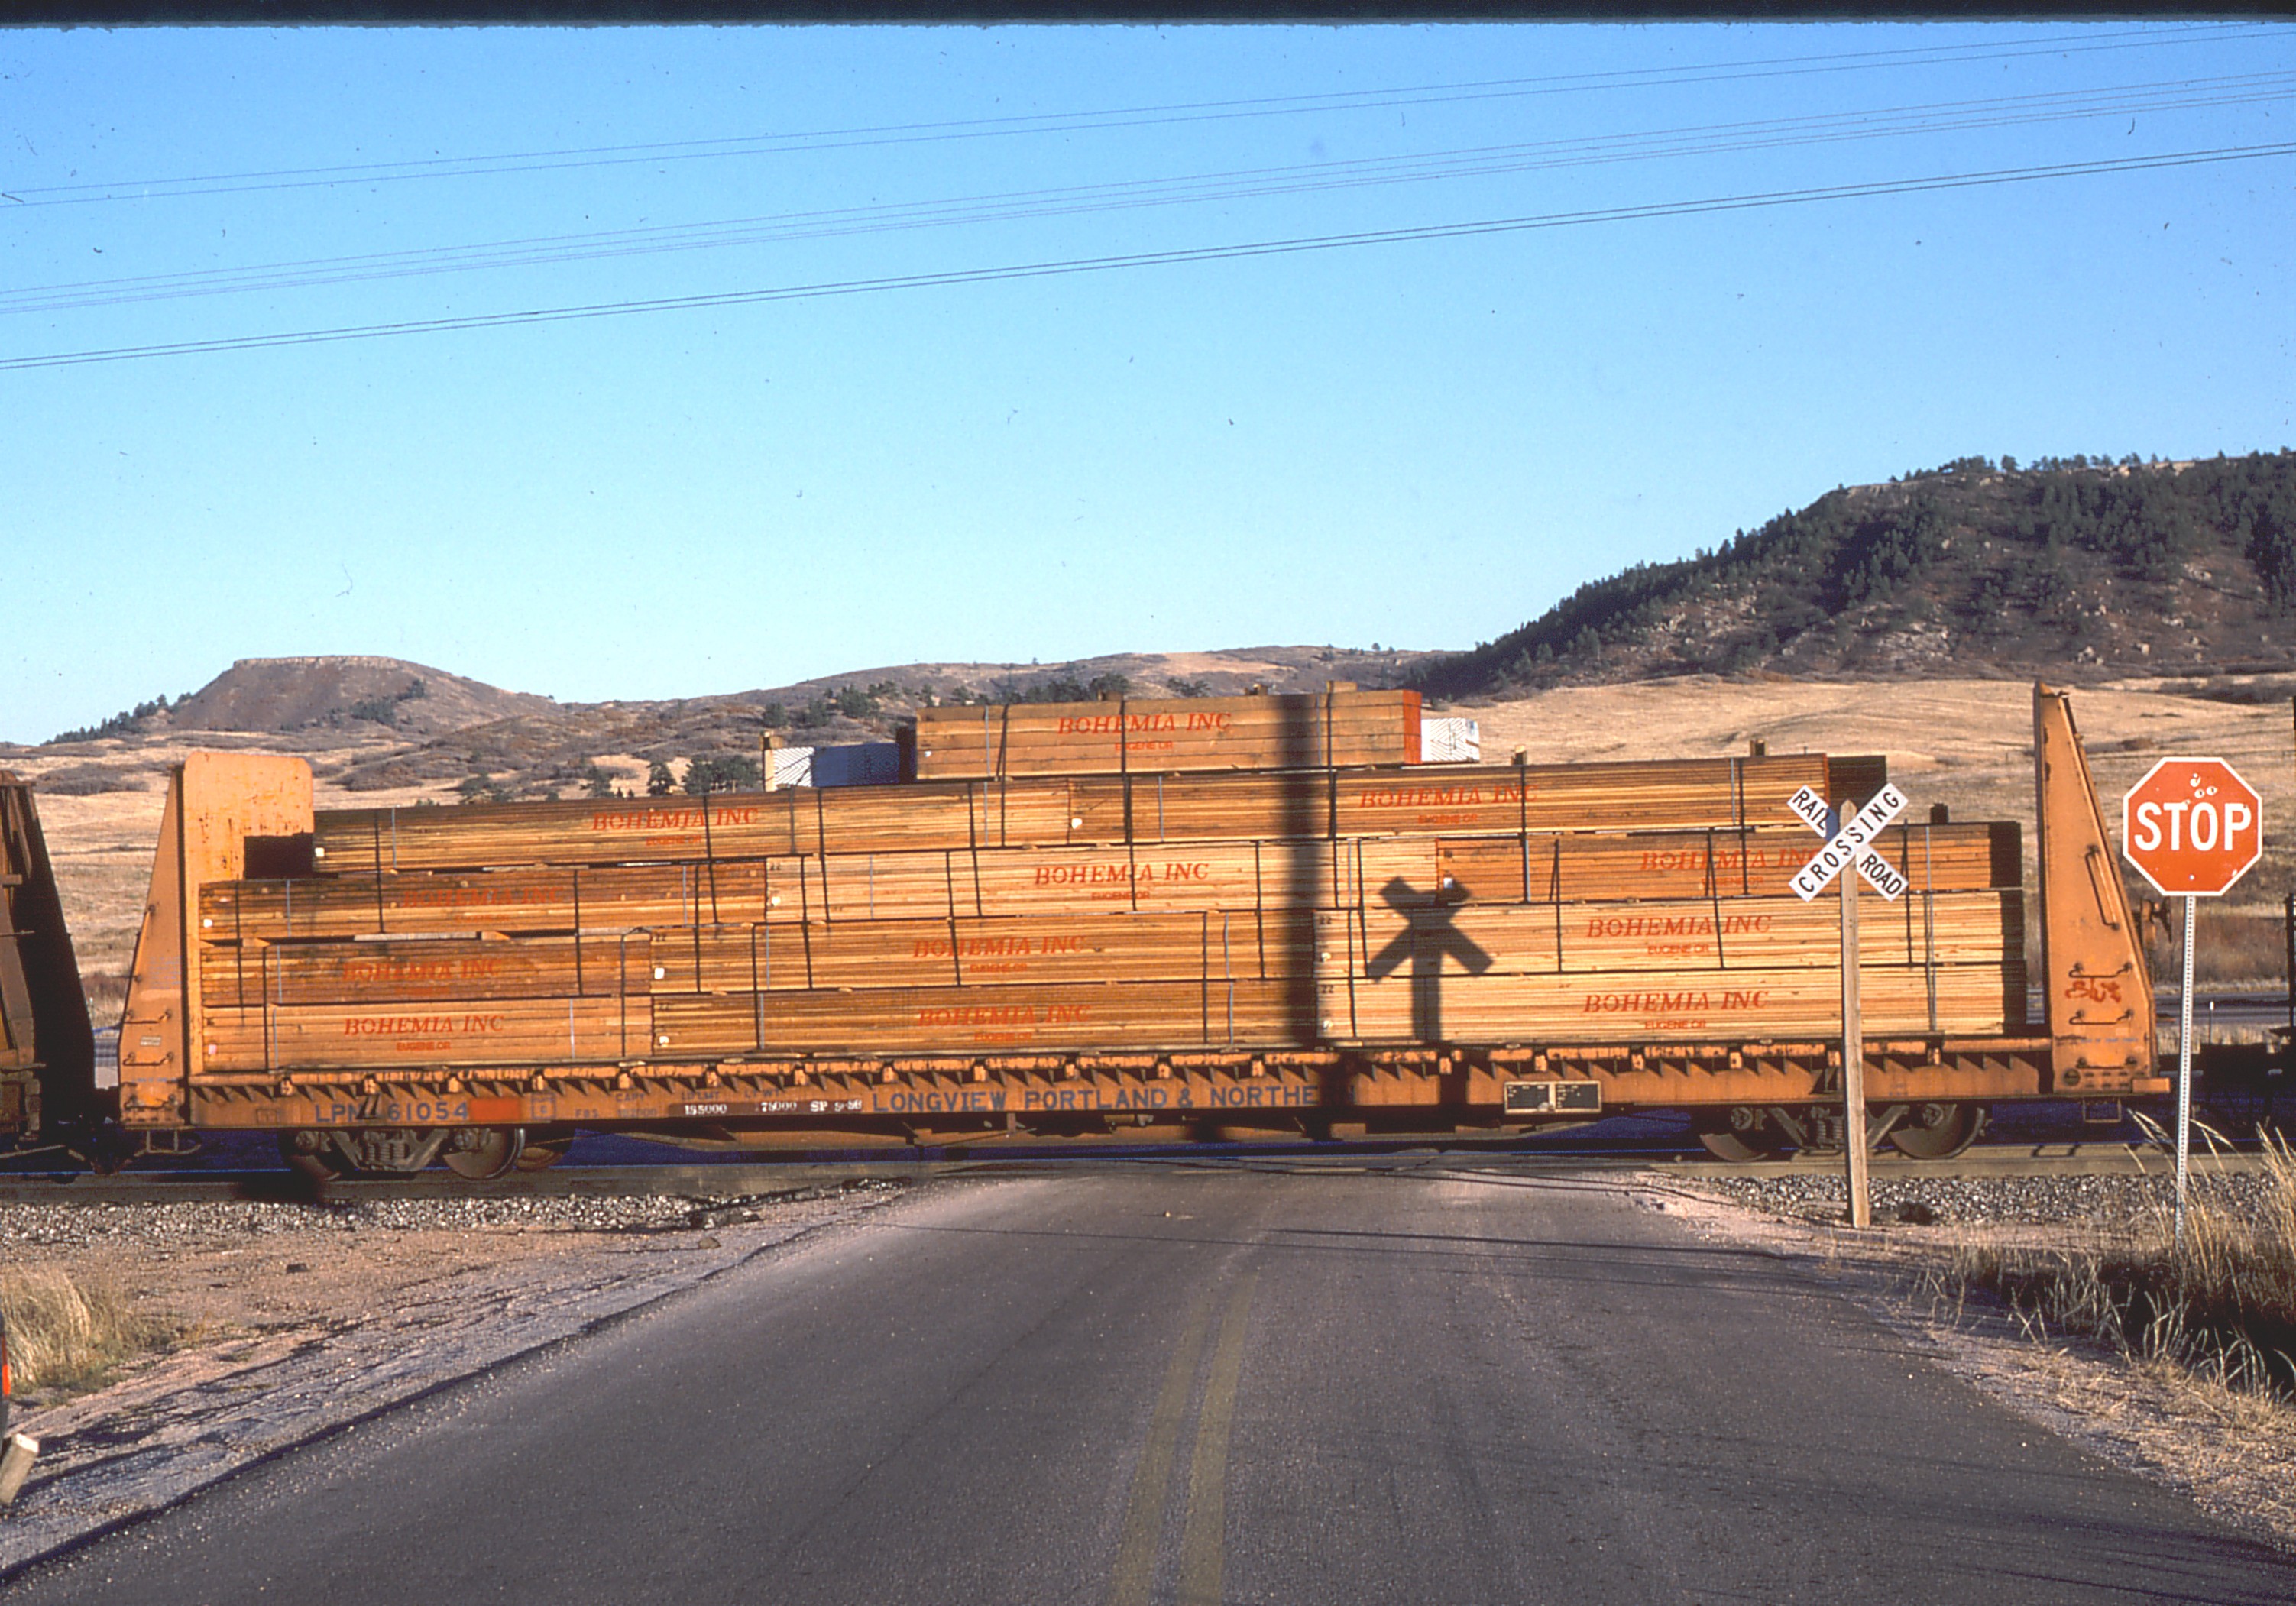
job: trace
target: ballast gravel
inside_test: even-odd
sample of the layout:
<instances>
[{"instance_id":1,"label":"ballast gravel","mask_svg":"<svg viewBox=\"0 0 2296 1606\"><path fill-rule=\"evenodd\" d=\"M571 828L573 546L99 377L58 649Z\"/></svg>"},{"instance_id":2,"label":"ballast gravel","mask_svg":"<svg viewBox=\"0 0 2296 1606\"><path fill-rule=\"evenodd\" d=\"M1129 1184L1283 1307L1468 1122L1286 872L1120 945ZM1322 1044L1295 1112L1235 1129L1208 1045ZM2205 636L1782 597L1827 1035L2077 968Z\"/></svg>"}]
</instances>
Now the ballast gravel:
<instances>
[{"instance_id":1,"label":"ballast gravel","mask_svg":"<svg viewBox=\"0 0 2296 1606\"><path fill-rule=\"evenodd\" d=\"M2085 1224L2108 1227L2134 1226L2165 1217L2175 1201L2172 1177L2121 1176L1872 1179L1872 1208L1876 1223L1991 1226ZM1826 1174L1767 1177L1708 1177L1700 1184L1750 1209L1798 1219L1837 1223L1846 1210L1847 1189L1841 1176ZM2254 1172L2194 1177L2192 1194L2239 1214L2263 1200L2268 1179Z\"/></svg>"},{"instance_id":2,"label":"ballast gravel","mask_svg":"<svg viewBox=\"0 0 2296 1606\"><path fill-rule=\"evenodd\" d=\"M299 1202L253 1201L70 1205L0 1203L0 1256L14 1249L70 1250L132 1242L165 1247L288 1234L525 1228L589 1233L659 1231L687 1225L697 1202L676 1195L628 1198L529 1197Z\"/></svg>"},{"instance_id":3,"label":"ballast gravel","mask_svg":"<svg viewBox=\"0 0 2296 1606\"><path fill-rule=\"evenodd\" d=\"M62 1401L25 1398L10 1426L42 1441L33 1477L15 1505L0 1516L0 1580L96 1532L167 1506L238 1469L655 1301L900 1195L907 1184L866 1181L732 1200L681 1196L513 1196L303 1202L0 1203L0 1259L12 1266L57 1267L84 1283L103 1283L160 1316L180 1335L175 1345L96 1392Z\"/></svg>"}]
</instances>

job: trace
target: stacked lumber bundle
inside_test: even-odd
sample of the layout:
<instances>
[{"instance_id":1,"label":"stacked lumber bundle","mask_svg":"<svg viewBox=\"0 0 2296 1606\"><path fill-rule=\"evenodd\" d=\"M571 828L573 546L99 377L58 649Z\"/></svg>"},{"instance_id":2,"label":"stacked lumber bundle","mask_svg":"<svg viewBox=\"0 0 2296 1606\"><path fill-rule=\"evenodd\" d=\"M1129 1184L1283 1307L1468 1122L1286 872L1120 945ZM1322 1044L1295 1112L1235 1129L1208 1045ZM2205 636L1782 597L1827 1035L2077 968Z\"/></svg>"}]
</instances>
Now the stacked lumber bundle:
<instances>
[{"instance_id":1,"label":"stacked lumber bundle","mask_svg":"<svg viewBox=\"0 0 2296 1606\"><path fill-rule=\"evenodd\" d=\"M1326 1038L1378 1041L1613 1042L1664 1035L1742 1041L1823 1036L1840 1023L1839 911L1833 898L1808 904L1791 895L1509 906L1443 904L1316 916L1317 1028ZM1866 1030L1871 1035L1997 1035L2022 1027L2026 1004L2021 894L2006 890L1915 891L1898 908L1867 892L1860 900L1859 967Z\"/></svg>"},{"instance_id":2,"label":"stacked lumber bundle","mask_svg":"<svg viewBox=\"0 0 2296 1606\"><path fill-rule=\"evenodd\" d=\"M611 1063L644 1058L649 1052L652 1016L649 1000L638 997L448 1001L390 1005L341 1004L208 1010L204 1019L205 1070L212 1072L312 1069Z\"/></svg>"},{"instance_id":3,"label":"stacked lumber bundle","mask_svg":"<svg viewBox=\"0 0 2296 1606\"><path fill-rule=\"evenodd\" d=\"M873 1054L1168 1051L1240 1046L1281 1047L1296 1042L1301 1012L1291 986L1275 982L1204 980L1091 985L1039 984L1009 987L914 987L840 993L688 995L654 1000L657 1053L684 1058L814 1053Z\"/></svg>"},{"instance_id":4,"label":"stacked lumber bundle","mask_svg":"<svg viewBox=\"0 0 2296 1606\"><path fill-rule=\"evenodd\" d=\"M1174 772L1282 770L1415 764L1421 760L1421 698L1414 691L1364 692L1336 684L1325 693L1179 700L1107 699L1100 701L923 709L902 737L914 753L914 774L920 779Z\"/></svg>"},{"instance_id":5,"label":"stacked lumber bundle","mask_svg":"<svg viewBox=\"0 0 2296 1606\"><path fill-rule=\"evenodd\" d=\"M207 1072L401 1066L608 1065L774 1055L1141 1052L1413 1042L1606 1043L1683 1037L1752 1040L1822 1037L1837 1010L1835 909L1792 897L1787 881L1816 846L1785 803L1804 784L1833 793L1879 778L1873 762L1804 755L1651 764L1344 767L1187 773L1177 747L1148 771L1120 729L1116 766L1103 766L1039 707L997 723L1003 776L682 799L320 813L311 875L206 884L196 905ZM2024 984L2020 848L2013 824L1893 828L1876 845L1915 888L1899 905L1866 900L1861 958L1873 1031L1992 1036L2023 1023ZM1316 699L1239 699L1274 724L1202 736L1198 761L1232 763L1308 704L1338 753L1337 708L1406 709L1344 693ZM1021 757L1086 773L1022 774ZM1153 705L1177 717L1210 702Z\"/></svg>"},{"instance_id":6,"label":"stacked lumber bundle","mask_svg":"<svg viewBox=\"0 0 2296 1606\"><path fill-rule=\"evenodd\" d=\"M1103 847L838 853L633 865L538 865L473 873L350 873L209 884L201 894L201 934L211 942L502 934L752 922L775 923L1165 910L1262 911L1277 906L1339 907L1375 899L1471 898L1479 902L1564 902L1784 893L1814 843L1801 826L1671 832L1401 835L1341 840L1285 838ZM1890 827L1875 848L1919 887L1956 891L2018 885L2020 834L2014 823Z\"/></svg>"},{"instance_id":7,"label":"stacked lumber bundle","mask_svg":"<svg viewBox=\"0 0 2296 1606\"><path fill-rule=\"evenodd\" d=\"M1605 831L1742 831L1792 823L1785 802L1804 785L1829 791L1849 766L1819 754L1629 764L1341 769L1302 772L1034 778L727 794L701 798L327 811L316 815L314 859L325 875L488 869L530 865L703 863L806 856L1262 840Z\"/></svg>"},{"instance_id":8,"label":"stacked lumber bundle","mask_svg":"<svg viewBox=\"0 0 2296 1606\"><path fill-rule=\"evenodd\" d=\"M1303 974L1310 938L1303 922L1279 938L1272 960L1254 911L1232 913L1144 914L1075 918L1008 918L842 922L792 928L765 925L693 927L663 936L653 945L653 994L845 990L939 983L955 987L1263 979Z\"/></svg>"}]
</instances>

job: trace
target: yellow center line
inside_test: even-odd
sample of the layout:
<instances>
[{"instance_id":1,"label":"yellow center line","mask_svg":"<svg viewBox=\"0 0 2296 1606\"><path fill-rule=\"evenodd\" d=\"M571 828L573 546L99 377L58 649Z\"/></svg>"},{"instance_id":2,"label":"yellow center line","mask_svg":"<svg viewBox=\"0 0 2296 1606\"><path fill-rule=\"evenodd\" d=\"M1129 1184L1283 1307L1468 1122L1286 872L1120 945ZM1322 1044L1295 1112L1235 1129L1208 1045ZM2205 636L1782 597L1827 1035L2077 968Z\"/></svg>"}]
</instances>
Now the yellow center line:
<instances>
[{"instance_id":1,"label":"yellow center line","mask_svg":"<svg viewBox=\"0 0 2296 1606\"><path fill-rule=\"evenodd\" d=\"M1128 1514L1113 1574L1108 1606L1148 1606L1157 1547L1176 1447L1208 1330L1211 1297L1208 1291L1190 1310L1152 1415L1147 1441L1132 1483Z\"/></svg>"},{"instance_id":2,"label":"yellow center line","mask_svg":"<svg viewBox=\"0 0 2296 1606\"><path fill-rule=\"evenodd\" d=\"M1217 1606L1221 1598L1224 1567L1225 1520L1225 1478L1232 1422L1256 1274L1248 1274L1230 1299L1221 1326L1200 1415L1191 1468L1189 1503L1182 1550L1177 1606Z\"/></svg>"}]
</instances>

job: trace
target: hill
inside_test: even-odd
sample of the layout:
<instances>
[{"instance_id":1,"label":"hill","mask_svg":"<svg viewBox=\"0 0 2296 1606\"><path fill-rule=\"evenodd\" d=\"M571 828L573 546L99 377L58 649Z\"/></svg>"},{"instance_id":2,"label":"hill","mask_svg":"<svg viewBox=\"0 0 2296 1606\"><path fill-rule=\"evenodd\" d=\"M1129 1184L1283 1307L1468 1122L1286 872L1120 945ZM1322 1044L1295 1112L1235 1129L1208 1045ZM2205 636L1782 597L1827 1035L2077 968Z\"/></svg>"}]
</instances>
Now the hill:
<instances>
[{"instance_id":1,"label":"hill","mask_svg":"<svg viewBox=\"0 0 2296 1606\"><path fill-rule=\"evenodd\" d=\"M1370 685L1395 684L1433 655L1320 647L1267 647L1189 654L1125 654L1048 664L915 663L856 671L773 687L691 699L554 705L447 733L393 752L359 755L339 769L339 784L354 791L388 791L452 783L478 796L505 797L631 783L657 761L755 762L761 737L770 733L792 745L817 745L888 738L897 720L929 702L1054 701L1088 698L1105 692L1160 695L1222 695L1261 684L1275 692L1314 689L1336 677Z\"/></svg>"},{"instance_id":2,"label":"hill","mask_svg":"<svg viewBox=\"0 0 2296 1606\"><path fill-rule=\"evenodd\" d=\"M54 746L105 738L187 732L224 732L283 736L374 736L389 733L417 737L553 708L550 698L507 691L437 668L388 657L357 654L241 660L199 690L173 700L162 697L112 717L94 727L60 733L43 745Z\"/></svg>"},{"instance_id":3,"label":"hill","mask_svg":"<svg viewBox=\"0 0 2296 1606\"><path fill-rule=\"evenodd\" d=\"M2048 460L2027 468L1972 457L1882 485L1839 488L1688 560L1638 566L1586 586L1518 630L1422 668L1410 682L1440 697L1492 697L1561 685L1612 683L1699 673L1885 679L1950 673L2099 680L2120 676L2263 673L2296 668L2296 452L2194 462Z\"/></svg>"},{"instance_id":4,"label":"hill","mask_svg":"<svg viewBox=\"0 0 2296 1606\"><path fill-rule=\"evenodd\" d=\"M554 706L548 697L511 692L438 669L390 658L370 656L317 656L242 660L206 686L170 705L166 717L172 729L275 733L341 727L359 721L412 735L426 735L516 715L545 711Z\"/></svg>"},{"instance_id":5,"label":"hill","mask_svg":"<svg viewBox=\"0 0 2296 1606\"><path fill-rule=\"evenodd\" d=\"M266 746L305 752L321 780L353 791L448 791L472 798L508 799L644 786L652 764L755 762L761 738L771 733L791 745L858 742L889 735L896 721L925 702L1083 699L1106 692L1198 696L1237 693L1257 684L1275 692L1314 690L1334 677L1374 686L1395 684L1435 655L1298 645L1190 653L1131 653L1049 664L908 663L706 697L578 703L505 690L435 668L381 656L321 656L240 660L195 693L141 704L87 729L63 733L42 745L44 791L91 793L156 785L166 756L200 734L261 737Z\"/></svg>"}]
</instances>

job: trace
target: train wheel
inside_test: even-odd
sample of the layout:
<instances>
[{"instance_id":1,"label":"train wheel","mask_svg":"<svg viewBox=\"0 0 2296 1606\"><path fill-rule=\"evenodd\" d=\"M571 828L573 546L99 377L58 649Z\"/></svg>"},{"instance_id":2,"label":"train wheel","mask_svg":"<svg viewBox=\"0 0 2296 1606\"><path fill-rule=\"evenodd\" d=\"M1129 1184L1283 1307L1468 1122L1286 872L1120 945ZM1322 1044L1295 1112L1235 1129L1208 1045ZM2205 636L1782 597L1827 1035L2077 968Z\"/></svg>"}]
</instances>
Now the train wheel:
<instances>
[{"instance_id":1,"label":"train wheel","mask_svg":"<svg viewBox=\"0 0 2296 1606\"><path fill-rule=\"evenodd\" d=\"M518 1171L537 1171L547 1168L564 1158L571 1144L573 1138L570 1135L545 1139L527 1138L513 1164Z\"/></svg>"},{"instance_id":2,"label":"train wheel","mask_svg":"<svg viewBox=\"0 0 2296 1606\"><path fill-rule=\"evenodd\" d=\"M1931 1102L1914 1104L1905 1119L1889 1133L1889 1141L1902 1154L1919 1160L1939 1160L1956 1157L1968 1149L1986 1126L1987 1107L1978 1103Z\"/></svg>"},{"instance_id":3,"label":"train wheel","mask_svg":"<svg viewBox=\"0 0 2296 1606\"><path fill-rule=\"evenodd\" d=\"M1693 1125L1702 1144L1718 1159L1734 1163L1745 1163L1779 1158L1792 1146L1759 1110L1745 1106L1726 1110L1705 1110L1693 1112Z\"/></svg>"},{"instance_id":4,"label":"train wheel","mask_svg":"<svg viewBox=\"0 0 2296 1606\"><path fill-rule=\"evenodd\" d=\"M500 1177L520 1164L525 1148L524 1135L521 1128L472 1128L457 1134L441 1152L441 1161L454 1174L472 1181L484 1181Z\"/></svg>"},{"instance_id":5,"label":"train wheel","mask_svg":"<svg viewBox=\"0 0 2296 1606\"><path fill-rule=\"evenodd\" d=\"M282 1159L289 1168L314 1182L325 1183L342 1176L349 1168L326 1133L308 1129L281 1132L277 1143Z\"/></svg>"}]
</instances>

